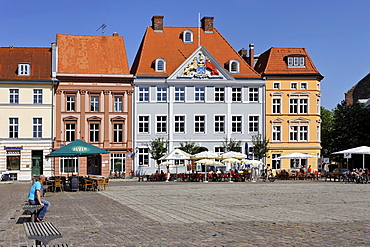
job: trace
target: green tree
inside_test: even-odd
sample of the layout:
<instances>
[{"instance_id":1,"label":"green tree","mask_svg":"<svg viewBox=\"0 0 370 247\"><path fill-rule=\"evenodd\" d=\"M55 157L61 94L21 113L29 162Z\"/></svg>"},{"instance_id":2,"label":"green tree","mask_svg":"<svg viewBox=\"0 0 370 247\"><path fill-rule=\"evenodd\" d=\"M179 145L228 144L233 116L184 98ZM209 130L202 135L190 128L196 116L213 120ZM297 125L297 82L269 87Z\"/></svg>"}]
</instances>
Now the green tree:
<instances>
[{"instance_id":1,"label":"green tree","mask_svg":"<svg viewBox=\"0 0 370 247\"><path fill-rule=\"evenodd\" d=\"M158 172L159 170L159 160L167 153L168 149L168 141L163 138L159 137L155 139L150 141L149 145L147 145L150 155L151 153L151 158L155 160L157 165L158 165Z\"/></svg>"},{"instance_id":2,"label":"green tree","mask_svg":"<svg viewBox=\"0 0 370 247\"><path fill-rule=\"evenodd\" d=\"M333 111L328 110L323 107L321 107L321 139L322 153L326 158L328 154L329 154L333 152L333 145L335 144L333 132L335 120L334 122L334 115Z\"/></svg>"},{"instance_id":3,"label":"green tree","mask_svg":"<svg viewBox=\"0 0 370 247\"><path fill-rule=\"evenodd\" d=\"M196 142L184 141L186 142L182 142L180 143L180 147L179 149L183 151L193 155L194 154L199 153L200 149L201 148L194 143Z\"/></svg>"},{"instance_id":4,"label":"green tree","mask_svg":"<svg viewBox=\"0 0 370 247\"><path fill-rule=\"evenodd\" d=\"M241 146L241 140L237 140L230 138L229 140L226 138L225 137L223 142L222 140L222 146L224 150L224 152L234 151L237 152L241 152L242 147Z\"/></svg>"},{"instance_id":5,"label":"green tree","mask_svg":"<svg viewBox=\"0 0 370 247\"><path fill-rule=\"evenodd\" d=\"M265 157L266 157L266 153L267 153L269 149L268 146L269 140L266 140L266 138L262 138L262 135L259 133L256 134L252 136L253 149L253 153L259 160Z\"/></svg>"}]
</instances>

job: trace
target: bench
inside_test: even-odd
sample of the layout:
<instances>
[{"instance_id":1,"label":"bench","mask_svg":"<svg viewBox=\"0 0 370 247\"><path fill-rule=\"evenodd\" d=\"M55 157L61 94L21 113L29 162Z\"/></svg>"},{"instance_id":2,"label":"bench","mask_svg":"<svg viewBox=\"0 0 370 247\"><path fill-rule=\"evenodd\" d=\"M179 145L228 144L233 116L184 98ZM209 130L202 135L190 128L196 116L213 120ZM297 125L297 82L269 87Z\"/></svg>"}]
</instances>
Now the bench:
<instances>
[{"instance_id":1,"label":"bench","mask_svg":"<svg viewBox=\"0 0 370 247\"><path fill-rule=\"evenodd\" d=\"M42 206L37 204L38 205L32 205L28 203L22 205L23 210L24 210L28 212L31 214L31 222L35 222L36 215L38 210L39 210L43 207Z\"/></svg>"},{"instance_id":2,"label":"bench","mask_svg":"<svg viewBox=\"0 0 370 247\"><path fill-rule=\"evenodd\" d=\"M68 244L57 244L55 245L33 245L30 247L68 247Z\"/></svg>"},{"instance_id":3,"label":"bench","mask_svg":"<svg viewBox=\"0 0 370 247\"><path fill-rule=\"evenodd\" d=\"M46 245L51 241L57 238L61 238L63 236L62 235L51 222L26 222L23 224L27 237L30 239L35 239L36 243L34 244L39 245L42 243Z\"/></svg>"}]
</instances>

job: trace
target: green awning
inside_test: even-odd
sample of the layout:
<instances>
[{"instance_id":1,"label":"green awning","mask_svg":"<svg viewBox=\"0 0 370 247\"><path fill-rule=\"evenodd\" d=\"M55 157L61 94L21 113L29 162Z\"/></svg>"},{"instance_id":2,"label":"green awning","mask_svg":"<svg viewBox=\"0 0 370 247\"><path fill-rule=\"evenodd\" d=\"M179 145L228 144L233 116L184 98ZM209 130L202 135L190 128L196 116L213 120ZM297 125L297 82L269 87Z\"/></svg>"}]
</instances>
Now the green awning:
<instances>
[{"instance_id":1,"label":"green awning","mask_svg":"<svg viewBox=\"0 0 370 247\"><path fill-rule=\"evenodd\" d=\"M46 157L58 157L79 156L84 156L95 155L105 153L109 153L109 152L105 150L88 143L81 140L75 140L67 145L60 148L56 150L45 156Z\"/></svg>"}]
</instances>

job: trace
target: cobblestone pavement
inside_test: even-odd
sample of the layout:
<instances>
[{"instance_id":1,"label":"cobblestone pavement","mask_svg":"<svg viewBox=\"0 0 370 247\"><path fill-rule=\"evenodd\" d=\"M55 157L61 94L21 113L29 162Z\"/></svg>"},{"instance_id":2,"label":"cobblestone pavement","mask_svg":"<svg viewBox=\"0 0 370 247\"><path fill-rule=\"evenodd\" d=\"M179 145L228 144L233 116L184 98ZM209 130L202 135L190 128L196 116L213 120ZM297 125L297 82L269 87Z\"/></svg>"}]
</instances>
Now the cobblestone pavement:
<instances>
[{"instance_id":1,"label":"cobblestone pavement","mask_svg":"<svg viewBox=\"0 0 370 247\"><path fill-rule=\"evenodd\" d=\"M344 184L337 182L311 181L286 181L247 183L223 183L144 182L111 180L108 190L97 192L67 192L47 193L46 198L52 204L45 220L52 222L63 233L63 238L56 239L50 244L67 243L74 247L79 246L370 246L370 240L370 185L358 184ZM21 205L25 200L31 183L16 182L12 184L0 184L0 246L31 246L35 242L26 238L22 223L29 220L29 215L22 215Z\"/></svg>"}]
</instances>

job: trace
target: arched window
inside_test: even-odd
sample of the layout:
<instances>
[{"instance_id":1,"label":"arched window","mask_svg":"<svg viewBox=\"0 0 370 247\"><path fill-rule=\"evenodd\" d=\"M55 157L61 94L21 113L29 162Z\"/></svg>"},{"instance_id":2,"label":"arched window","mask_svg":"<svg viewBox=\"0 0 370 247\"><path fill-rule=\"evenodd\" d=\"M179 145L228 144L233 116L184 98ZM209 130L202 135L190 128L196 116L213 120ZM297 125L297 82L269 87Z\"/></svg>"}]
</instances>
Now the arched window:
<instances>
[{"instance_id":1,"label":"arched window","mask_svg":"<svg viewBox=\"0 0 370 247\"><path fill-rule=\"evenodd\" d=\"M193 32L189 30L185 30L183 33L183 42L186 43L192 43L193 41Z\"/></svg>"},{"instance_id":2,"label":"arched window","mask_svg":"<svg viewBox=\"0 0 370 247\"><path fill-rule=\"evenodd\" d=\"M155 71L158 72L165 72L166 70L166 60L165 60L162 58L158 58L157 60L156 58L155 67Z\"/></svg>"},{"instance_id":3,"label":"arched window","mask_svg":"<svg viewBox=\"0 0 370 247\"><path fill-rule=\"evenodd\" d=\"M231 60L229 63L229 69L230 73L239 73L239 61L237 60Z\"/></svg>"}]
</instances>

